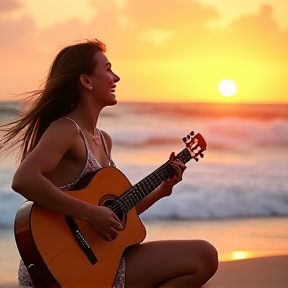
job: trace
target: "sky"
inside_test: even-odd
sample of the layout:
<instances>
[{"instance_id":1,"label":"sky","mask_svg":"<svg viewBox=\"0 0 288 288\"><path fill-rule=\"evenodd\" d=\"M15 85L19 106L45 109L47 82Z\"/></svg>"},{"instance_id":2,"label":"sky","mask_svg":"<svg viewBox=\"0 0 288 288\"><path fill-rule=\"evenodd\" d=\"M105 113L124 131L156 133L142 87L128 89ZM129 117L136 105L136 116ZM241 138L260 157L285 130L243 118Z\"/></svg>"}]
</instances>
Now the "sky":
<instances>
[{"instance_id":1,"label":"sky","mask_svg":"<svg viewBox=\"0 0 288 288\"><path fill-rule=\"evenodd\" d=\"M107 44L107 56L115 71L122 79L117 85L116 93L118 101L173 102L254 103L288 103L288 0L40 0L0 0L0 100L15 100L14 95L39 88L46 76L52 61L61 48L78 40L96 38ZM222 96L217 87L223 79L231 79L237 86L237 92L231 97Z\"/></svg>"}]
</instances>

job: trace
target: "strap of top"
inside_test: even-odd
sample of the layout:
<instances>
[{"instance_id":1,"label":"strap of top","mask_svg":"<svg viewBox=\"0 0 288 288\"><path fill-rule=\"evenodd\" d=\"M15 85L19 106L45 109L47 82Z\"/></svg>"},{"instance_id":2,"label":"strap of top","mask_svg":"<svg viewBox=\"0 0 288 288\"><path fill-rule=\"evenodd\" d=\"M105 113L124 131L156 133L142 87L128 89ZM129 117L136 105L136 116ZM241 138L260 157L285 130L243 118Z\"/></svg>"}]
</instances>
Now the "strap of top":
<instances>
[{"instance_id":1,"label":"strap of top","mask_svg":"<svg viewBox=\"0 0 288 288\"><path fill-rule=\"evenodd\" d=\"M90 150L89 145L84 133L76 121L71 118L70 118L66 116L65 116L55 121L55 122L59 120L64 118L70 120L75 123L75 124L81 133L83 137L86 147L87 148ZM106 140L101 130L99 129L98 129L100 136L102 144L107 155L109 159L111 159L110 154L109 154Z\"/></svg>"},{"instance_id":2,"label":"strap of top","mask_svg":"<svg viewBox=\"0 0 288 288\"><path fill-rule=\"evenodd\" d=\"M64 118L70 120L75 123L75 124L81 133L83 137L86 147L87 148L89 148L89 145L87 140L84 134L84 133L76 121L71 118L64 116L65 117L61 117L59 120Z\"/></svg>"},{"instance_id":3,"label":"strap of top","mask_svg":"<svg viewBox=\"0 0 288 288\"><path fill-rule=\"evenodd\" d=\"M106 140L101 130L99 129L98 128L99 132L101 138L102 144L107 155L109 159L111 159L110 154L109 154Z\"/></svg>"}]
</instances>

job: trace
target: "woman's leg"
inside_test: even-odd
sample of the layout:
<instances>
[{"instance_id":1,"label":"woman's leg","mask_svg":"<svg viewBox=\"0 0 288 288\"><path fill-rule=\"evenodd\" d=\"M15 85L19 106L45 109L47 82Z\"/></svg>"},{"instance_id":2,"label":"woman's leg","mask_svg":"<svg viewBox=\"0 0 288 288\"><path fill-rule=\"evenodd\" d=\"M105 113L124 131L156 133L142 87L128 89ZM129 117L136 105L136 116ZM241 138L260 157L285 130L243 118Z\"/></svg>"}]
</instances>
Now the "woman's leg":
<instances>
[{"instance_id":1,"label":"woman's leg","mask_svg":"<svg viewBox=\"0 0 288 288\"><path fill-rule=\"evenodd\" d=\"M128 248L125 253L126 263L126 275L125 288L153 288L157 287L161 288L174 287L180 288L189 287L189 288L200 287L208 281L215 273L218 267L218 257L216 249L208 242L201 240L170 240L168 241L157 241L144 243Z\"/></svg>"}]
</instances>

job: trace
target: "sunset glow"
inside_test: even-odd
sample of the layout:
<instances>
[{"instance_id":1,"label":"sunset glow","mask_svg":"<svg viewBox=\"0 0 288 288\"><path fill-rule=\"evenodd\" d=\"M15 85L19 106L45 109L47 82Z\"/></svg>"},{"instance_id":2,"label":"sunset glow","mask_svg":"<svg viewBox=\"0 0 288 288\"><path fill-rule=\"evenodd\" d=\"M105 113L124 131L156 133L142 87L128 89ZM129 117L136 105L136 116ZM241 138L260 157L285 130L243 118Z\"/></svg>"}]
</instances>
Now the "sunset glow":
<instances>
[{"instance_id":1,"label":"sunset glow","mask_svg":"<svg viewBox=\"0 0 288 288\"><path fill-rule=\"evenodd\" d=\"M99 0L95 1L85 0L45 0L41 1L31 0L1 0L1 12L0 17L1 27L0 76L2 80L0 99L13 100L13 95L38 88L45 78L51 62L55 55L62 47L75 41L87 38L97 38L107 44L107 56L121 80L117 85L116 97L119 101L172 102L256 103L288 103L287 69L288 65L288 18L285 13L288 9L288 1L280 0L255 0L251 3L220 0L188 0L182 1L172 0L164 1L142 0ZM223 97L226 93L217 90L219 83L228 76L241 88L231 97Z\"/></svg>"}]
</instances>

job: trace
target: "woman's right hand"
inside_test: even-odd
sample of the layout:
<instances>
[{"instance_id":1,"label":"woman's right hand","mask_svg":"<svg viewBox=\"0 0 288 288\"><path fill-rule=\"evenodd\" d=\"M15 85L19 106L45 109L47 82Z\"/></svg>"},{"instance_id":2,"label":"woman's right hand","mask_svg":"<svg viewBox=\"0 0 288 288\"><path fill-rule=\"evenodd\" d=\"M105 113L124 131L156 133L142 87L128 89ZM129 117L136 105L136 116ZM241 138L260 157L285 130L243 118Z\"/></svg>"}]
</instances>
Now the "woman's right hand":
<instances>
[{"instance_id":1,"label":"woman's right hand","mask_svg":"<svg viewBox=\"0 0 288 288\"><path fill-rule=\"evenodd\" d=\"M103 237L105 240L110 241L114 240L118 235L118 231L120 231L124 228L122 224L119 219L113 211L106 207L102 206L97 206L91 205L87 210L86 220L93 230Z\"/></svg>"}]
</instances>

